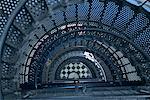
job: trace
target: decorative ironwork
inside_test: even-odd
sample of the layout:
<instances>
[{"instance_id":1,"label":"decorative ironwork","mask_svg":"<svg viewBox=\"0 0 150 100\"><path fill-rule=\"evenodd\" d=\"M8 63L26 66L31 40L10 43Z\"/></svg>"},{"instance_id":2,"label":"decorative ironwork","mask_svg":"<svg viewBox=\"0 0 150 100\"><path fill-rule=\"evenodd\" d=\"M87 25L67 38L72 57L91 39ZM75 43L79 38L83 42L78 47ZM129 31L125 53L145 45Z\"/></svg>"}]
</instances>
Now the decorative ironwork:
<instances>
[{"instance_id":1,"label":"decorative ironwork","mask_svg":"<svg viewBox=\"0 0 150 100\"><path fill-rule=\"evenodd\" d=\"M149 69L150 63L150 48L149 44L150 38L150 29L149 14L150 10L149 6L150 2L147 0L128 0L124 1L114 0L86 0L88 1L80 0L10 0L0 0L0 48L1 56L0 61L1 69L0 73L1 77L1 89L4 94L11 93L19 89L18 84L22 85L26 88L31 89L39 87L43 84L48 83L54 79L58 79L57 77L51 78L59 68L59 64L57 68L53 68L54 61L55 63L59 59L55 57L55 54L59 54L59 50L62 49L64 54L60 54L59 57L65 57L62 55L67 55L75 48L74 52L80 51L81 52L88 52L92 54L101 66L106 68L100 77L100 70L96 68L92 70L86 65L90 70L93 77L108 81L120 82L120 84L126 81L130 82L135 81L140 81L144 83L149 84L150 80L150 67ZM85 59L94 66L95 66L92 61L91 63L88 59L84 58ZM20 76L20 83L17 81ZM48 72L43 75L43 71ZM51 75L51 71L54 71ZM102 78L105 76L106 74L106 78ZM55 59L50 59L54 57Z\"/></svg>"}]
</instances>

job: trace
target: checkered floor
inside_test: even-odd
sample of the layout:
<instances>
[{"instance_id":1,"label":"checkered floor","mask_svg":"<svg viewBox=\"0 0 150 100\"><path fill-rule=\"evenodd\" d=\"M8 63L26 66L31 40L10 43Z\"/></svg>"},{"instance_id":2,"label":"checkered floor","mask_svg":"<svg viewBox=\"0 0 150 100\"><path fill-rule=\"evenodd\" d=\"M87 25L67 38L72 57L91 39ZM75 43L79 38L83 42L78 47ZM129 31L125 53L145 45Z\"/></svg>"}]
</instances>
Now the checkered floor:
<instances>
[{"instance_id":1,"label":"checkered floor","mask_svg":"<svg viewBox=\"0 0 150 100\"><path fill-rule=\"evenodd\" d=\"M60 76L61 79L83 79L92 78L92 75L89 69L86 65L81 62L77 63L70 63L64 66L64 68L62 68Z\"/></svg>"}]
</instances>

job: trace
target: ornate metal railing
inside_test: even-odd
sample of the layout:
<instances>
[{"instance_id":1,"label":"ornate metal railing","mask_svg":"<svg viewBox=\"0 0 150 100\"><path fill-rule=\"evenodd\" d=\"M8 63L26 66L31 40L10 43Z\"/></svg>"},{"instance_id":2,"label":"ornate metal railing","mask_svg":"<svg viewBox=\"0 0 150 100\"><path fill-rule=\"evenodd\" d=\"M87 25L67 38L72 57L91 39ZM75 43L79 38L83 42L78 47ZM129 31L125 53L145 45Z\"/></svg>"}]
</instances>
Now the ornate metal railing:
<instances>
[{"instance_id":1,"label":"ornate metal railing","mask_svg":"<svg viewBox=\"0 0 150 100\"><path fill-rule=\"evenodd\" d=\"M51 41L59 37L59 35L75 31L79 31L82 33L86 32L89 33L87 29L93 28L96 31L92 31L92 33L101 35L102 33L105 41L114 46L119 50L123 52L124 58L128 58L131 63L131 65L135 67L136 71L131 71L137 74L144 83L149 83L150 77L149 75L150 71L149 65L150 66L150 43L150 24L149 20L150 18L149 14L150 10L150 0L86 0L88 1L80 0L22 0L1 0L0 3L0 51L1 55L0 62L1 90L4 96L10 93L15 93L18 91L20 84L31 82L35 88L36 84L42 83L40 72L41 69L35 70L31 70L32 68L33 59L39 60L40 59L46 59L45 54L41 51L48 48L42 48L42 46L46 46L49 42L46 43L47 38L51 38ZM121 71L120 75L126 75L123 77L128 77L129 72L124 72L119 69ZM104 52L105 55L108 55L115 59L109 52ZM116 34L115 38L107 33ZM39 81L34 82L38 76ZM112 65L116 63L110 61ZM108 46L107 50L109 51L110 46ZM116 37L123 37L120 39ZM116 51L113 52L118 55ZM43 63L39 66L41 66L45 63ZM47 78L45 82L48 82ZM36 55L37 51L39 53ZM37 75L35 78L35 73Z\"/></svg>"}]
</instances>

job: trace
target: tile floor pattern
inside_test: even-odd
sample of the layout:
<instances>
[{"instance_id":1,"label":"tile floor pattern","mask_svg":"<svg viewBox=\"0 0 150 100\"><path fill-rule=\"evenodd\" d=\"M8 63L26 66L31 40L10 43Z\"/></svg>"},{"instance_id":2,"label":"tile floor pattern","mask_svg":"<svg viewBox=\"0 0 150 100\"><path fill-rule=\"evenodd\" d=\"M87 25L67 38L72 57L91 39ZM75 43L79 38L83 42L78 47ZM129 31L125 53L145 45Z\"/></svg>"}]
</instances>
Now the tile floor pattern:
<instances>
[{"instance_id":1,"label":"tile floor pattern","mask_svg":"<svg viewBox=\"0 0 150 100\"><path fill-rule=\"evenodd\" d=\"M79 79L92 78L92 76L91 72L87 66L81 62L77 63L70 63L64 66L64 68L62 68L60 76L61 79Z\"/></svg>"}]
</instances>

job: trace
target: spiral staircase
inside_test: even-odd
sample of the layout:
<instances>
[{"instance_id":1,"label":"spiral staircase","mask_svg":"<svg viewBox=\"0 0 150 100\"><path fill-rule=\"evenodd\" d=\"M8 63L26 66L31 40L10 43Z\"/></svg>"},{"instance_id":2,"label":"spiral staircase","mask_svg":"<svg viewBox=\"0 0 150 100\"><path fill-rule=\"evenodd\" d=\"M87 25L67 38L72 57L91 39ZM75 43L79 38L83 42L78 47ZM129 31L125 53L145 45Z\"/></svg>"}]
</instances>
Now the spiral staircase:
<instances>
[{"instance_id":1,"label":"spiral staircase","mask_svg":"<svg viewBox=\"0 0 150 100\"><path fill-rule=\"evenodd\" d=\"M64 100L69 99L90 99L88 100L111 99L146 99L150 98L150 0L1 0L0 3L0 76L0 84L0 99L9 100L23 99L27 100L38 99L53 99L55 100L60 99ZM75 81L79 81L79 89L74 88Z\"/></svg>"}]
</instances>

